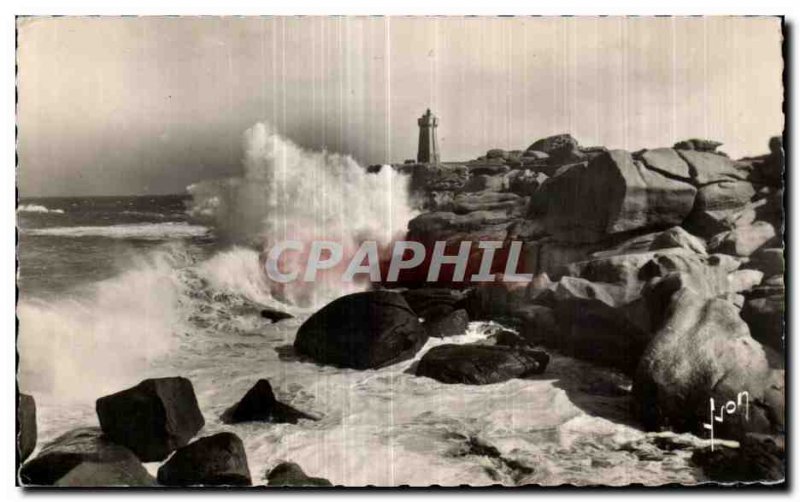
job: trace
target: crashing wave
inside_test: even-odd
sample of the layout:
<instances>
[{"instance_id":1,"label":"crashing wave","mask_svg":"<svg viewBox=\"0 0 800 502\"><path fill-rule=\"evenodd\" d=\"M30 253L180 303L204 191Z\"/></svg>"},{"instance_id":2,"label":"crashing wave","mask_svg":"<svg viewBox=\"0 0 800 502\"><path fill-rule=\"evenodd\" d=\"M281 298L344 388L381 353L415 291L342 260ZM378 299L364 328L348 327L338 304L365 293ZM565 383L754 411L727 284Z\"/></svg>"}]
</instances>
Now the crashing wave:
<instances>
[{"instance_id":1,"label":"crashing wave","mask_svg":"<svg viewBox=\"0 0 800 502\"><path fill-rule=\"evenodd\" d=\"M23 204L18 207L17 210L18 213L29 213L52 214L64 214L64 209L50 209L42 205L34 204Z\"/></svg>"}]
</instances>

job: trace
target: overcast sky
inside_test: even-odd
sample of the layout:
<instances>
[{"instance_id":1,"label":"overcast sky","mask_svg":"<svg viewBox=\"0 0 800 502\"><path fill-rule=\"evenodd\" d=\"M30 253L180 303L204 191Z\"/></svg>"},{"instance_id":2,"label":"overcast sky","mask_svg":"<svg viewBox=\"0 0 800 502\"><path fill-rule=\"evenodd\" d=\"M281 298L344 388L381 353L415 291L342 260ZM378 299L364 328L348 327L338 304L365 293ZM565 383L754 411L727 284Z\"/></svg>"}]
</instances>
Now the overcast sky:
<instances>
[{"instance_id":1,"label":"overcast sky","mask_svg":"<svg viewBox=\"0 0 800 502\"><path fill-rule=\"evenodd\" d=\"M243 132L257 121L271 121L289 138L305 147L350 153L362 164L399 162L416 156L417 119L428 106L439 116L439 138L443 161L474 158L490 148L523 149L540 137L569 131L583 144L632 149L672 145L679 138L706 137L724 142L722 149L736 157L766 152L768 138L783 131L780 20L776 18L430 18L337 17L243 18L61 18L27 18L18 22L18 82L19 185L22 196L178 193L194 181L239 173Z\"/></svg>"}]
</instances>

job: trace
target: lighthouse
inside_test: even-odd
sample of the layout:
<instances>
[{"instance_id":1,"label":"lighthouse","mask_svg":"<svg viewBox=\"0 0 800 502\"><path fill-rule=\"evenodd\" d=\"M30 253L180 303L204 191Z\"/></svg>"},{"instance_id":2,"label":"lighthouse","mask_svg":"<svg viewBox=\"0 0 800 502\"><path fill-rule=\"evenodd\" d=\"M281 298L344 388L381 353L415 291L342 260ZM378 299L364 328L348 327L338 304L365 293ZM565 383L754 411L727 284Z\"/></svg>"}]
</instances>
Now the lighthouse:
<instances>
[{"instance_id":1,"label":"lighthouse","mask_svg":"<svg viewBox=\"0 0 800 502\"><path fill-rule=\"evenodd\" d=\"M419 134L419 139L417 161L422 163L439 164L439 151L437 139L436 129L438 125L438 120L431 112L428 108L425 114L417 120L420 129Z\"/></svg>"}]
</instances>

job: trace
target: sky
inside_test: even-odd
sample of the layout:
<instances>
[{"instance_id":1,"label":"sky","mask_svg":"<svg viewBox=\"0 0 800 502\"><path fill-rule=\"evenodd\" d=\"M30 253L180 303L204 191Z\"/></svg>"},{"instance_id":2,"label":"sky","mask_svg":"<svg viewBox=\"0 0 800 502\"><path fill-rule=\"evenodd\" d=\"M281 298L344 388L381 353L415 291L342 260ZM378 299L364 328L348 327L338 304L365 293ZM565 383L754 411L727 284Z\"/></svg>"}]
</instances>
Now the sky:
<instances>
[{"instance_id":1,"label":"sky","mask_svg":"<svg viewBox=\"0 0 800 502\"><path fill-rule=\"evenodd\" d=\"M304 148L348 153L364 165L404 161L416 156L418 133L416 120L429 106L439 118L438 136L442 160L457 161L477 157L492 148L523 149L541 137L569 132L583 145L635 150L669 145L692 136L718 140L732 157L766 153L768 138L784 130L780 18L444 17L228 17L18 18L18 185L21 196L111 195L181 193L193 182L241 173L243 132L258 121L272 122L281 133Z\"/></svg>"}]
</instances>

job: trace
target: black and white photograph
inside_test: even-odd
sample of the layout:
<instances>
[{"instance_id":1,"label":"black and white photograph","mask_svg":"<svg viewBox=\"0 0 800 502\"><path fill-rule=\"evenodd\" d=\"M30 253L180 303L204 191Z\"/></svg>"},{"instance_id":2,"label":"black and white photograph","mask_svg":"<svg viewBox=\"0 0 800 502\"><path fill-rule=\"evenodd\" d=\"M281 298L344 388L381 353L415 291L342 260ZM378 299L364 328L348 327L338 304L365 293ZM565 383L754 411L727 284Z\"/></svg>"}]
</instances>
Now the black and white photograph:
<instances>
[{"instance_id":1,"label":"black and white photograph","mask_svg":"<svg viewBox=\"0 0 800 502\"><path fill-rule=\"evenodd\" d=\"M787 19L780 15L624 16L497 15L115 15L15 15L15 125L5 134L16 139L15 217L16 485L23 492L55 488L237 489L450 488L732 488L787 488L787 283L786 228L788 215Z\"/></svg>"}]
</instances>

